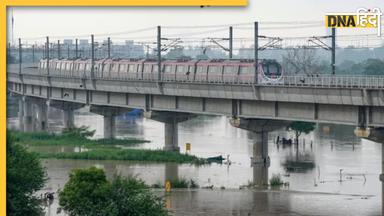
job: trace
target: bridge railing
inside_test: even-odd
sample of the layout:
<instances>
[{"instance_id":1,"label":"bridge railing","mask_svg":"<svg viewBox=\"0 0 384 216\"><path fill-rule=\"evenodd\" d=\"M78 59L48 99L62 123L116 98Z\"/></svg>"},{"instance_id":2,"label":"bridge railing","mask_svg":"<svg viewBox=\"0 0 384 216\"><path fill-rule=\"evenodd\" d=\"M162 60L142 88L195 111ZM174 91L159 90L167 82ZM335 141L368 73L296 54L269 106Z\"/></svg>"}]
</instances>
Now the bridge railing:
<instances>
[{"instance_id":1,"label":"bridge railing","mask_svg":"<svg viewBox=\"0 0 384 216\"><path fill-rule=\"evenodd\" d=\"M282 76L281 79L273 81L263 80L259 81L258 85L263 86L290 86L301 87L330 88L355 88L384 89L384 76L365 76L361 75L357 76L339 75L315 75L311 76L307 75L293 75L291 76ZM234 75L228 74L209 74L205 73L199 74L187 73L173 74L167 74L163 73L161 79L162 82L202 83L208 84L237 85L255 85L253 74ZM96 72L94 78L106 80L138 80L151 81L155 82L159 81L157 73L117 73L112 76L109 74L101 74ZM91 79L90 72L86 72L79 74L69 71L53 70L50 71L50 77L57 77L77 79ZM47 76L44 69L40 69L30 66L32 67L23 67L22 73L26 75L35 75L41 77ZM9 73L18 74L18 65L9 65L7 71Z\"/></svg>"},{"instance_id":2,"label":"bridge railing","mask_svg":"<svg viewBox=\"0 0 384 216\"><path fill-rule=\"evenodd\" d=\"M384 88L384 76L343 76L337 75L339 76L332 75L310 76L300 76L297 75L293 76L282 76L281 82L275 83L279 85L292 86L300 86L323 87L332 87L337 88L341 87L348 88Z\"/></svg>"}]
</instances>

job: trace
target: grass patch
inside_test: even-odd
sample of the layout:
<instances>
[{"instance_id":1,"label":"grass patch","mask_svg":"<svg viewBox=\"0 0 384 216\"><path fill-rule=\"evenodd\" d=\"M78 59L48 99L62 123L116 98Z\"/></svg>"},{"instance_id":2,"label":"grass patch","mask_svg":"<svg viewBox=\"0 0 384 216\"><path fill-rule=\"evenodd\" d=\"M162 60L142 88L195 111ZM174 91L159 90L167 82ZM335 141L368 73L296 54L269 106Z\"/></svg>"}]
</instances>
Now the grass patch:
<instances>
[{"instance_id":1,"label":"grass patch","mask_svg":"<svg viewBox=\"0 0 384 216\"><path fill-rule=\"evenodd\" d=\"M205 159L202 159L195 156L185 154L181 154L176 152L168 152L160 150L129 149L107 148L94 148L88 151L75 153L76 152L50 153L38 153L41 158L71 159L97 160L118 160L141 161L164 162L186 163L190 163L198 165L206 164L207 163Z\"/></svg>"},{"instance_id":2,"label":"grass patch","mask_svg":"<svg viewBox=\"0 0 384 216\"><path fill-rule=\"evenodd\" d=\"M56 134L45 132L27 132L11 131L12 134L16 142L22 145L37 146L80 146L84 146L88 148L95 147L105 146L105 147L117 145L128 146L135 146L139 144L148 142L150 141L132 138L124 139L98 139L92 140L81 136L77 136L72 134Z\"/></svg>"},{"instance_id":3,"label":"grass patch","mask_svg":"<svg viewBox=\"0 0 384 216\"><path fill-rule=\"evenodd\" d=\"M192 179L188 180L184 178L180 178L176 179L170 180L171 186L171 188L183 189L187 188L194 189L199 188L199 186L197 182ZM161 181L157 181L156 183L151 185L152 188L164 188L164 185L166 184L162 184Z\"/></svg>"},{"instance_id":4,"label":"grass patch","mask_svg":"<svg viewBox=\"0 0 384 216\"><path fill-rule=\"evenodd\" d=\"M124 149L117 147L118 145L123 146L135 146L141 143L149 142L150 141L135 139L103 139L91 140L74 132L63 134L55 134L44 132L27 133L15 131L8 131L14 138L16 143L27 146L79 146L86 147L89 151L81 152L59 152L55 153L49 152L36 152L40 158L71 159L82 160L117 160L140 161L163 162L188 163L199 165L208 163L205 159L199 158L195 156L185 154L181 154L177 152L168 152L160 150L131 149L133 148Z\"/></svg>"},{"instance_id":5,"label":"grass patch","mask_svg":"<svg viewBox=\"0 0 384 216\"><path fill-rule=\"evenodd\" d=\"M282 180L280 175L273 174L270 180L270 186L273 187L279 187L285 183Z\"/></svg>"}]
</instances>

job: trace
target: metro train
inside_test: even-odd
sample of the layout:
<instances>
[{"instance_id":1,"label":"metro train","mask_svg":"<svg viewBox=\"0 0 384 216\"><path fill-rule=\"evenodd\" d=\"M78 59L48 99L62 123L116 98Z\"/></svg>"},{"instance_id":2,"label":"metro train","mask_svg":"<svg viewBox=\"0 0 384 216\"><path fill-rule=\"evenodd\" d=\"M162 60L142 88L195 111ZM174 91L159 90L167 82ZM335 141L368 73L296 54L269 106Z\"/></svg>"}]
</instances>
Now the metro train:
<instances>
[{"instance_id":1,"label":"metro train","mask_svg":"<svg viewBox=\"0 0 384 216\"><path fill-rule=\"evenodd\" d=\"M224 60L220 59L210 60L199 60L181 59L179 60L165 60L161 62L161 80L166 81L210 82L227 83L253 83L255 80L255 73L254 60ZM148 80L158 80L158 64L156 60L146 59L101 59L94 61L94 78L111 79L125 79ZM50 75L57 75L70 77L91 78L91 59L49 59L49 71ZM271 84L280 83L283 73L281 65L276 60L259 60L258 65L258 82L261 83ZM38 67L41 74L47 73L47 59L42 59L39 63Z\"/></svg>"}]
</instances>

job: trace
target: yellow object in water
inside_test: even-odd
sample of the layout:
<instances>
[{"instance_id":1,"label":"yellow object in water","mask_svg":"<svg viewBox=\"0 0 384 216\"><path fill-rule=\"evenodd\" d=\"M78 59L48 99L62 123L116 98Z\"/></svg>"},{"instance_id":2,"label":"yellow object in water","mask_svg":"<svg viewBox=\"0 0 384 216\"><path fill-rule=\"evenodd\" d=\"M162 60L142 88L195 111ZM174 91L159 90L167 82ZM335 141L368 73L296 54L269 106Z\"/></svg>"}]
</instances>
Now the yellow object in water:
<instances>
[{"instance_id":1,"label":"yellow object in water","mask_svg":"<svg viewBox=\"0 0 384 216\"><path fill-rule=\"evenodd\" d=\"M165 183L165 190L166 192L170 192L171 190L171 183L168 179Z\"/></svg>"}]
</instances>

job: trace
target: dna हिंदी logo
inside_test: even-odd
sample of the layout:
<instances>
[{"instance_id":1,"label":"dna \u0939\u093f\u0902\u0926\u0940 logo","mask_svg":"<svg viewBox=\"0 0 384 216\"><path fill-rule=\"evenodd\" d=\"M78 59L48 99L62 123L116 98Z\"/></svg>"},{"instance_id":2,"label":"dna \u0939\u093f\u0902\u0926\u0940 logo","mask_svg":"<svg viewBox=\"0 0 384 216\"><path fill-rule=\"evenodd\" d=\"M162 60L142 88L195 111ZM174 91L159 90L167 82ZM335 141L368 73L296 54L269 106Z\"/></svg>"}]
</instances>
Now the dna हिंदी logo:
<instances>
[{"instance_id":1,"label":"dna \u0939\u093f\u0902\u0926\u0940 logo","mask_svg":"<svg viewBox=\"0 0 384 216\"><path fill-rule=\"evenodd\" d=\"M382 14L379 8L368 9L364 8L360 8L354 13L327 13L325 17L325 23L326 27L333 28L377 28L377 35L380 36L381 34L381 18Z\"/></svg>"}]
</instances>

